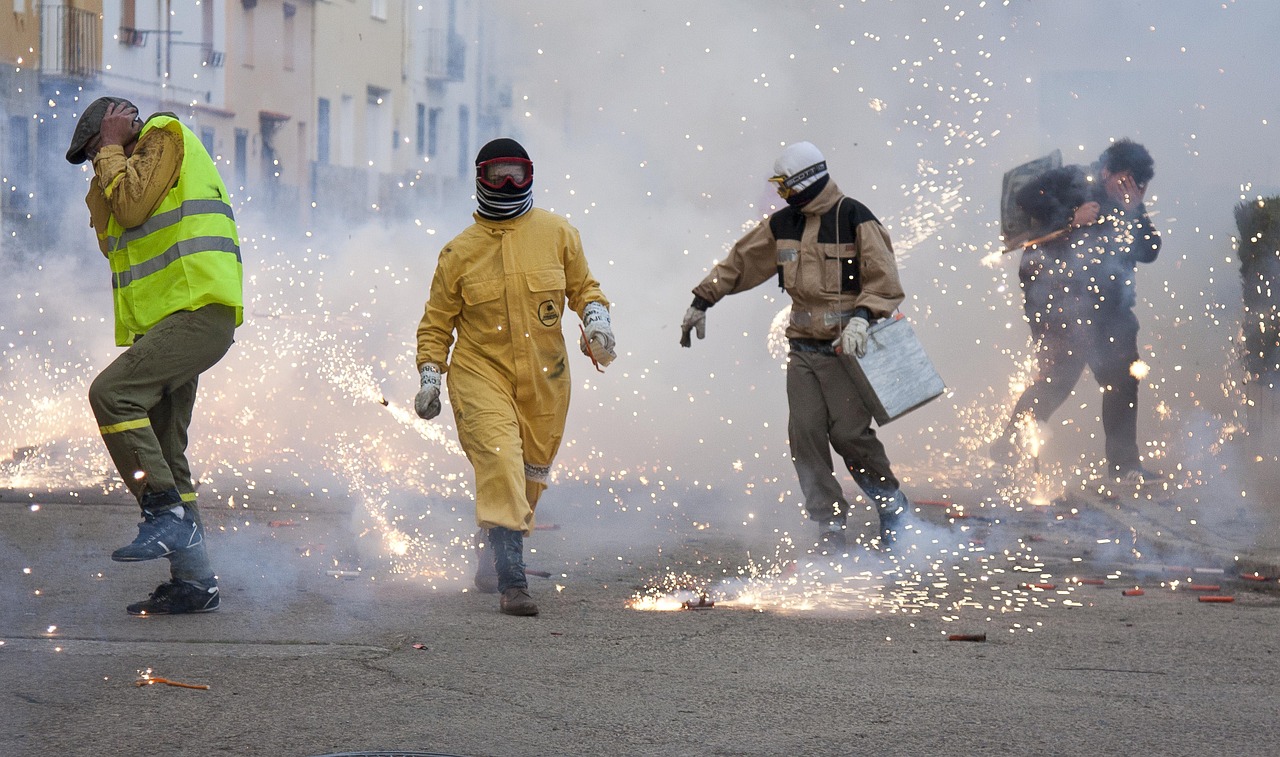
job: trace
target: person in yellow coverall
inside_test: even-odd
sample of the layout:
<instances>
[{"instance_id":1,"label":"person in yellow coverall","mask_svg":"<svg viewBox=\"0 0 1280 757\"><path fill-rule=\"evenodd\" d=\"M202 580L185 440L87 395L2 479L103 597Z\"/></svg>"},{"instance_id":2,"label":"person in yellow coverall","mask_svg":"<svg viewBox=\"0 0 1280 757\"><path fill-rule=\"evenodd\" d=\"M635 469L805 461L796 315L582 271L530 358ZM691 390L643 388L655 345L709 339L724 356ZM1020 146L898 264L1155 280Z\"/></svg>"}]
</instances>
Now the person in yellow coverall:
<instances>
[{"instance_id":1,"label":"person in yellow coverall","mask_svg":"<svg viewBox=\"0 0 1280 757\"><path fill-rule=\"evenodd\" d=\"M421 385L414 404L418 416L429 420L440 414L441 375L446 374L460 443L476 473L476 522L485 532L492 556L481 554L476 586L501 593L500 611L513 615L537 615L538 609L529 593L523 560L523 539L533 528L535 510L563 435L572 384L561 323L568 309L581 316L584 334L579 348L599 366L607 366L616 356L608 302L589 269L577 230L561 217L532 206L533 165L522 145L506 137L486 143L476 157L477 210L473 224L442 248L417 336L417 361ZM496 587L490 588L489 579L496 571Z\"/></svg>"}]
</instances>

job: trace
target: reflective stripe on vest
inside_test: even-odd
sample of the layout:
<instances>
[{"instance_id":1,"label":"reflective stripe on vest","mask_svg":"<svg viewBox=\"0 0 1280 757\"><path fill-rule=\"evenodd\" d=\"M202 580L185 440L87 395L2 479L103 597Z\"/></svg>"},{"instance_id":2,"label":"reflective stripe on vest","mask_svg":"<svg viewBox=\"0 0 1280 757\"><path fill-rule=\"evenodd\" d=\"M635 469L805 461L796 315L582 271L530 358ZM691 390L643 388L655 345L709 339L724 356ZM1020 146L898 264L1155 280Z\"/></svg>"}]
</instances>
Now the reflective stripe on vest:
<instances>
[{"instance_id":1,"label":"reflective stripe on vest","mask_svg":"<svg viewBox=\"0 0 1280 757\"><path fill-rule=\"evenodd\" d=\"M149 119L138 139L153 129L166 129L183 139L183 158L177 182L150 217L138 227L124 229L113 216L109 221L106 235L113 280L117 344L127 345L173 312L196 309L213 303L234 307L237 326L243 318L242 265L233 211L226 201L227 192L215 165L194 133L172 117L160 116Z\"/></svg>"}]
</instances>

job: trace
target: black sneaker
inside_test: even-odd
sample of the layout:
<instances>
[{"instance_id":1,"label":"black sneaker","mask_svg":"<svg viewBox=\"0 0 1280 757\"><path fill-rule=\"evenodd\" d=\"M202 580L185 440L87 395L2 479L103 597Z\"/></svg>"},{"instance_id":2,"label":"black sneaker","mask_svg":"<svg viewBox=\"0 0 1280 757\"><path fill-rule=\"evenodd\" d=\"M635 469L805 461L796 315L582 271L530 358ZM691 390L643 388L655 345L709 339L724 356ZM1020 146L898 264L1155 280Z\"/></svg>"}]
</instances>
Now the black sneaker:
<instances>
[{"instance_id":1,"label":"black sneaker","mask_svg":"<svg viewBox=\"0 0 1280 757\"><path fill-rule=\"evenodd\" d=\"M181 519L170 510L156 515L143 510L144 519L139 525L139 534L132 543L113 552L111 557L113 561L126 562L151 560L169 555L176 551L191 548L203 542L203 531L187 511Z\"/></svg>"},{"instance_id":2,"label":"black sneaker","mask_svg":"<svg viewBox=\"0 0 1280 757\"><path fill-rule=\"evenodd\" d=\"M215 581L207 584L191 581L170 580L156 588L147 599L127 606L127 613L139 616L213 612L219 608L220 600L218 588Z\"/></svg>"}]
</instances>

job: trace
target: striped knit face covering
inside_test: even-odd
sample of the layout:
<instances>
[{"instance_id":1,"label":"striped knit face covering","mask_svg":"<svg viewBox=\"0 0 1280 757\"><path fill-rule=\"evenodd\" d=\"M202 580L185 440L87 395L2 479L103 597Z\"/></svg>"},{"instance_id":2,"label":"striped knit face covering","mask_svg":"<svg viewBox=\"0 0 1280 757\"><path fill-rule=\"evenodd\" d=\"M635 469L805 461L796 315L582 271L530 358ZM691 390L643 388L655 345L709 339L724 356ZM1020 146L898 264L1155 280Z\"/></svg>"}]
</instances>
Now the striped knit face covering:
<instances>
[{"instance_id":1,"label":"striped knit face covering","mask_svg":"<svg viewBox=\"0 0 1280 757\"><path fill-rule=\"evenodd\" d=\"M478 179L476 185L478 212L482 217L493 220L504 220L518 217L531 209L533 203L531 182L523 188L517 188L508 183L500 189L491 189Z\"/></svg>"}]
</instances>

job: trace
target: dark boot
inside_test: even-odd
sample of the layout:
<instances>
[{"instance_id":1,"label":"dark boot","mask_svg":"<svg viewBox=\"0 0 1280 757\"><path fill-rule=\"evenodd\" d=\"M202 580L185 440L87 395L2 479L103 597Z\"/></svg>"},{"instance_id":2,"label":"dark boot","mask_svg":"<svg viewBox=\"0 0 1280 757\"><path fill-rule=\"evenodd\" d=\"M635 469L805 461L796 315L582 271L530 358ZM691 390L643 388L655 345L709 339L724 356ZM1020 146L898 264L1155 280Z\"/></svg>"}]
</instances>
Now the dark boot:
<instances>
[{"instance_id":1,"label":"dark boot","mask_svg":"<svg viewBox=\"0 0 1280 757\"><path fill-rule=\"evenodd\" d=\"M523 559L523 536L521 532L501 527L495 527L488 530L489 543L493 553L498 582L498 588L501 593L500 608L503 613L511 615L529 616L538 614L538 609L528 592L527 581Z\"/></svg>"},{"instance_id":2,"label":"dark boot","mask_svg":"<svg viewBox=\"0 0 1280 757\"><path fill-rule=\"evenodd\" d=\"M889 549L904 529L906 515L910 505L905 495L899 491L878 506L880 525L880 549Z\"/></svg>"},{"instance_id":3,"label":"dark boot","mask_svg":"<svg viewBox=\"0 0 1280 757\"><path fill-rule=\"evenodd\" d=\"M817 552L824 555L843 553L846 546L846 520L841 517L834 517L819 523L819 537L816 547Z\"/></svg>"},{"instance_id":4,"label":"dark boot","mask_svg":"<svg viewBox=\"0 0 1280 757\"><path fill-rule=\"evenodd\" d=\"M477 562L477 567L474 579L474 585L479 592L489 594L495 594L499 592L499 582L494 557L494 551L487 542L486 532L482 530L476 534L474 549Z\"/></svg>"}]
</instances>

